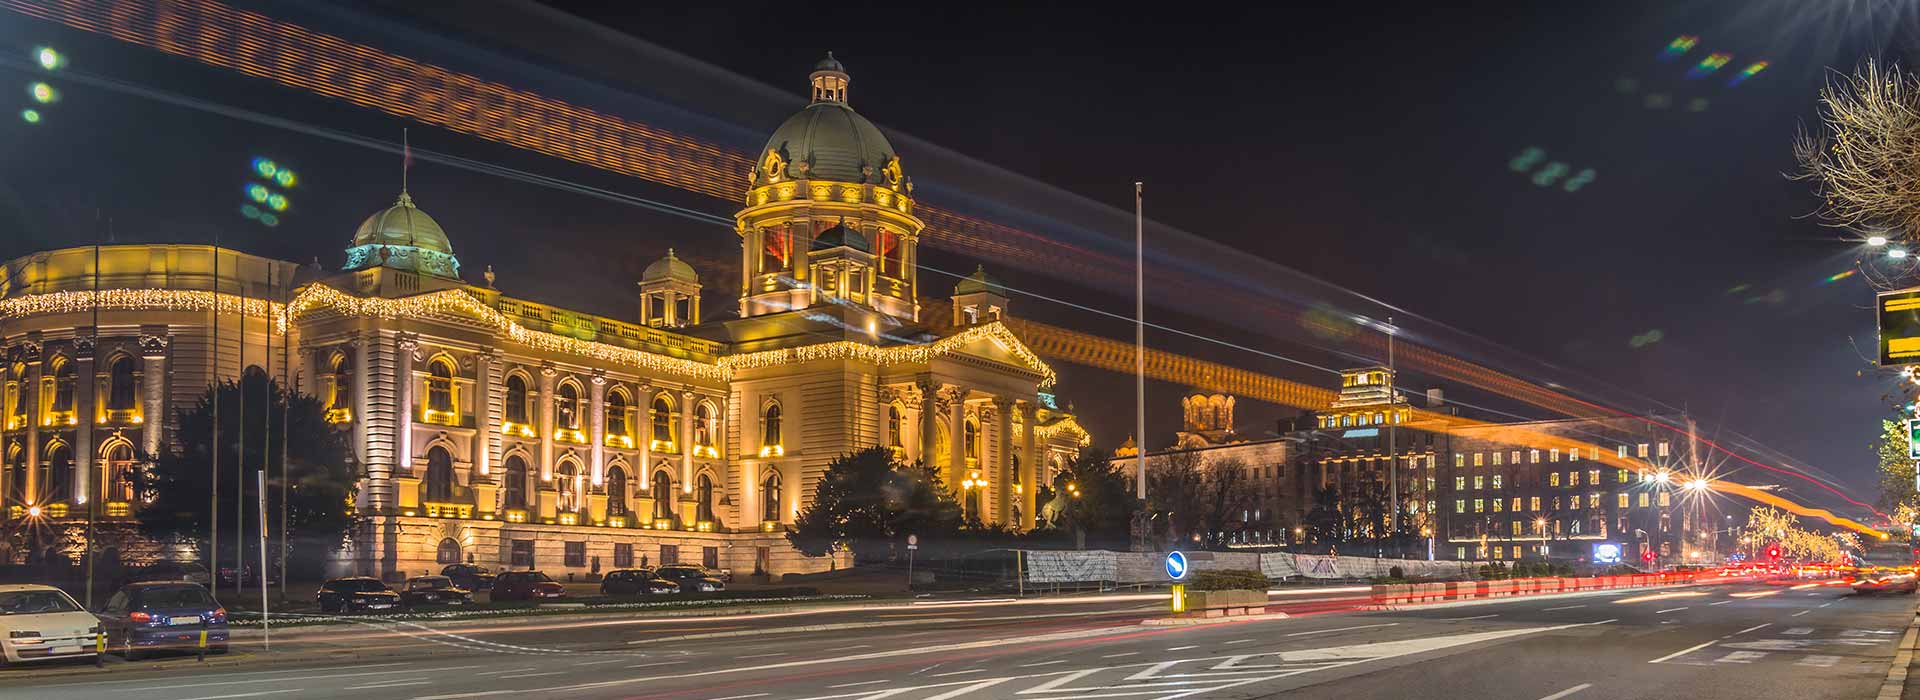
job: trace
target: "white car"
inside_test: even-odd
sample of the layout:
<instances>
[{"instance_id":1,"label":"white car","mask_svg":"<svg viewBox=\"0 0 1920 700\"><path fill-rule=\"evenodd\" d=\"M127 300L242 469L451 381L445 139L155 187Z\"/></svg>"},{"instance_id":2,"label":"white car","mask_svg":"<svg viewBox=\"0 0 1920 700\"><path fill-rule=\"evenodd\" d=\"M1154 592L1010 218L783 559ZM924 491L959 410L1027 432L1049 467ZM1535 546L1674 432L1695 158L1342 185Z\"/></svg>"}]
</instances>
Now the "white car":
<instances>
[{"instance_id":1,"label":"white car","mask_svg":"<svg viewBox=\"0 0 1920 700\"><path fill-rule=\"evenodd\" d=\"M90 658L97 654L102 633L101 622L61 589L37 584L0 585L0 661L8 664L66 658Z\"/></svg>"}]
</instances>

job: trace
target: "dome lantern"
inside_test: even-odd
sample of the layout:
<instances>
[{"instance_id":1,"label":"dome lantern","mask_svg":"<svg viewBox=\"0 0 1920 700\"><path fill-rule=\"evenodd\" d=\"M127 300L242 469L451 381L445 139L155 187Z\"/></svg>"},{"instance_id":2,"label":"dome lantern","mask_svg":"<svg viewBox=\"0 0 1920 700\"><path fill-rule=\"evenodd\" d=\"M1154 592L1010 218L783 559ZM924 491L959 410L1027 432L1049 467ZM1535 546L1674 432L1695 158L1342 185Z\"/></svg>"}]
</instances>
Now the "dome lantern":
<instances>
[{"instance_id":1,"label":"dome lantern","mask_svg":"<svg viewBox=\"0 0 1920 700\"><path fill-rule=\"evenodd\" d=\"M847 88L850 78L841 63L834 58L830 50L824 59L815 65L814 70L809 79L813 88L811 100L815 103L826 102L847 103Z\"/></svg>"},{"instance_id":2,"label":"dome lantern","mask_svg":"<svg viewBox=\"0 0 1920 700\"><path fill-rule=\"evenodd\" d=\"M669 248L665 257L652 263L644 270L639 285L641 297L640 324L653 327L680 328L700 323L700 285L696 271L675 255L673 249Z\"/></svg>"}]
</instances>

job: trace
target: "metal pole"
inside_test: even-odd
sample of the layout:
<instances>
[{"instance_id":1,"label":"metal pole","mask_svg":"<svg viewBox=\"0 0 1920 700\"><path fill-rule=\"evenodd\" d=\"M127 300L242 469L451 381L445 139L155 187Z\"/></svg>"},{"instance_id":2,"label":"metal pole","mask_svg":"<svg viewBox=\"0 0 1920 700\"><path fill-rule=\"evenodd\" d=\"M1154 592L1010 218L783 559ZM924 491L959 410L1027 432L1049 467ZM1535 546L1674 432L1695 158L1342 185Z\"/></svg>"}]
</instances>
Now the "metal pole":
<instances>
[{"instance_id":1,"label":"metal pole","mask_svg":"<svg viewBox=\"0 0 1920 700\"><path fill-rule=\"evenodd\" d=\"M90 472L87 476L87 528L84 546L85 586L84 602L87 609L93 609L94 577L95 568L93 546L95 535L98 494L104 494L106 489L100 488L98 475L102 470L96 468L97 461L93 455L81 455ZM92 364L94 376L83 377L84 385L81 390L96 393L88 405L93 407L99 400L97 392L99 305L100 246L97 241L94 250L91 304L92 308L91 335L95 360ZM81 421L94 421L94 416L80 416ZM93 444L90 440L87 446L91 450Z\"/></svg>"},{"instance_id":2,"label":"metal pole","mask_svg":"<svg viewBox=\"0 0 1920 700\"><path fill-rule=\"evenodd\" d=\"M1147 481L1145 409L1146 395L1144 370L1144 263L1143 204L1143 182L1135 181L1136 207L1136 439L1136 498L1143 502L1147 499Z\"/></svg>"},{"instance_id":3,"label":"metal pole","mask_svg":"<svg viewBox=\"0 0 1920 700\"><path fill-rule=\"evenodd\" d=\"M218 593L218 517L221 443L219 438L220 426L220 370L219 365L221 349L220 340L220 248L216 232L213 250L212 337L210 383L212 390L212 413L211 476L208 562L209 590Z\"/></svg>"},{"instance_id":4,"label":"metal pole","mask_svg":"<svg viewBox=\"0 0 1920 700\"><path fill-rule=\"evenodd\" d=\"M244 484L247 410L246 335L247 317L245 303L245 286L241 283L239 301L239 332L236 336L239 351L237 366L238 418L235 467L236 477L234 518L236 555L234 561L236 598L243 592L244 550L244 523L245 505ZM236 282L239 282L239 264L236 260Z\"/></svg>"},{"instance_id":5,"label":"metal pole","mask_svg":"<svg viewBox=\"0 0 1920 700\"><path fill-rule=\"evenodd\" d=\"M1399 420L1396 383L1394 342L1397 331L1393 318L1389 316L1387 320L1388 393L1388 443L1390 507L1388 535L1397 543L1397 536L1399 529L1398 494L1398 484L1397 475L1399 460L1396 450L1397 426Z\"/></svg>"},{"instance_id":6,"label":"metal pole","mask_svg":"<svg viewBox=\"0 0 1920 700\"><path fill-rule=\"evenodd\" d=\"M263 635L263 648L270 650L270 619L267 595L267 585L264 573L266 568L267 521L266 470L263 463L263 468L257 472L257 486L259 494L258 510L260 530L259 539L259 557L260 569L259 582Z\"/></svg>"},{"instance_id":7,"label":"metal pole","mask_svg":"<svg viewBox=\"0 0 1920 700\"><path fill-rule=\"evenodd\" d=\"M289 417L293 394L291 378L290 328L291 324L290 307L293 279L288 279L283 295L283 313L285 317L282 327L282 366L283 372L281 386L285 399L282 406L281 495L279 513L279 530L281 534L281 546L279 551L280 593L283 602L287 597L287 560L290 555L289 534L287 523L291 481L288 462L289 444Z\"/></svg>"}]
</instances>

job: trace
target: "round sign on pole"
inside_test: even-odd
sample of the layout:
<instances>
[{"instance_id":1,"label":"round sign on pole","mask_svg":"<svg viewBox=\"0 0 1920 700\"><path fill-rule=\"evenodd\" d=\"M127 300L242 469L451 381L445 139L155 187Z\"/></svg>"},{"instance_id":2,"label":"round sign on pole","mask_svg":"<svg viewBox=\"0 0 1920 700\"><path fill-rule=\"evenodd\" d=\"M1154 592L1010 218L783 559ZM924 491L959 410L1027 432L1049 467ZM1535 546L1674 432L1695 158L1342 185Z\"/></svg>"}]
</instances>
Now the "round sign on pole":
<instances>
[{"instance_id":1,"label":"round sign on pole","mask_svg":"<svg viewBox=\"0 0 1920 700\"><path fill-rule=\"evenodd\" d=\"M1168 553L1164 562L1167 575L1174 580L1182 580L1187 575L1188 569L1187 559L1183 553L1176 550Z\"/></svg>"},{"instance_id":2,"label":"round sign on pole","mask_svg":"<svg viewBox=\"0 0 1920 700\"><path fill-rule=\"evenodd\" d=\"M907 539L907 543L910 545L917 545L918 540L916 534L910 534Z\"/></svg>"}]
</instances>

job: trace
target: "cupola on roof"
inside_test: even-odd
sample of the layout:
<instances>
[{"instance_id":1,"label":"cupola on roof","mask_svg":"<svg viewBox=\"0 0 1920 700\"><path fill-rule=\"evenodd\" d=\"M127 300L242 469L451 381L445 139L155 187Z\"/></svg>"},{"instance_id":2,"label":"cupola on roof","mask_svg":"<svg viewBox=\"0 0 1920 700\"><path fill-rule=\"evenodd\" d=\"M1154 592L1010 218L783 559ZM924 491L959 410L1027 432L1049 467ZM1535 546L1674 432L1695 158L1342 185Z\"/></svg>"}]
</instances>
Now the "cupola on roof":
<instances>
[{"instance_id":1,"label":"cupola on roof","mask_svg":"<svg viewBox=\"0 0 1920 700\"><path fill-rule=\"evenodd\" d=\"M382 266L404 269L452 279L458 279L458 263L445 232L436 220L418 208L404 189L393 205L368 217L358 228L349 249L345 269L350 271Z\"/></svg>"},{"instance_id":2,"label":"cupola on roof","mask_svg":"<svg viewBox=\"0 0 1920 700\"><path fill-rule=\"evenodd\" d=\"M698 284L698 277L696 271L688 264L676 257L673 249L669 248L666 256L649 265L644 271L641 279L642 283L666 280L679 281Z\"/></svg>"},{"instance_id":3,"label":"cupola on roof","mask_svg":"<svg viewBox=\"0 0 1920 700\"><path fill-rule=\"evenodd\" d=\"M974 272L961 280L954 289L954 296L985 292L1007 297L1007 290L999 280L986 272L983 265L979 265Z\"/></svg>"},{"instance_id":4,"label":"cupola on roof","mask_svg":"<svg viewBox=\"0 0 1920 700\"><path fill-rule=\"evenodd\" d=\"M896 185L901 178L895 151L884 135L869 121L854 111L848 104L846 87L850 80L841 63L829 53L810 76L813 102L788 119L773 132L761 154L755 173L755 182L760 184L789 179L805 179L867 184Z\"/></svg>"}]
</instances>

